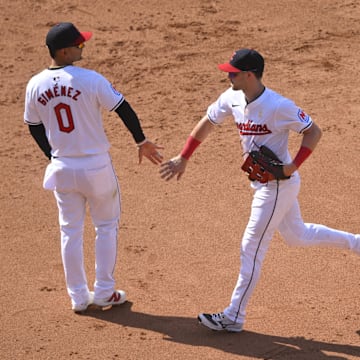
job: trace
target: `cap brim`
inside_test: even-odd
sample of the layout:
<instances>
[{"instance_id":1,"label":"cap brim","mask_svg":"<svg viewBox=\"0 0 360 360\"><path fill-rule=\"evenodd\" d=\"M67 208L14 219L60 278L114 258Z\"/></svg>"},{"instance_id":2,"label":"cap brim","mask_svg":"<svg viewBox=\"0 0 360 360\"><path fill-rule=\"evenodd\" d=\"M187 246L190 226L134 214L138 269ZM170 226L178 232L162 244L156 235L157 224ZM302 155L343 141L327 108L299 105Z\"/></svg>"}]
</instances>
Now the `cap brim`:
<instances>
[{"instance_id":1,"label":"cap brim","mask_svg":"<svg viewBox=\"0 0 360 360\"><path fill-rule=\"evenodd\" d=\"M87 41L92 37L93 33L91 32L81 32L81 35L84 39L84 41Z\"/></svg>"},{"instance_id":2,"label":"cap brim","mask_svg":"<svg viewBox=\"0 0 360 360\"><path fill-rule=\"evenodd\" d=\"M225 64L219 64L218 67L221 71L228 72L241 72L241 70L235 67L228 63L223 63Z\"/></svg>"}]
</instances>

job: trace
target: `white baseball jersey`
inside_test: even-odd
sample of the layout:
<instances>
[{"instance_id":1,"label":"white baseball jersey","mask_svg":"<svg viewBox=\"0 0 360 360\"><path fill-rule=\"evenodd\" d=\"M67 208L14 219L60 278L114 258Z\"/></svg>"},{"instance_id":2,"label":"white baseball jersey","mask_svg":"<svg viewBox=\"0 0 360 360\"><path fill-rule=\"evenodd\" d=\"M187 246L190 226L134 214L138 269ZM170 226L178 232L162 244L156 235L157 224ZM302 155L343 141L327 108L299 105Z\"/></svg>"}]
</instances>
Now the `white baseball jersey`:
<instances>
[{"instance_id":1,"label":"white baseball jersey","mask_svg":"<svg viewBox=\"0 0 360 360\"><path fill-rule=\"evenodd\" d=\"M294 102L267 88L257 99L247 105L243 91L235 91L230 87L212 104L208 107L207 114L210 121L215 124L221 124L228 116L233 116L241 138L244 153L255 150L257 146L266 145L285 163L291 162L291 157L288 150L288 135L290 130L294 131L298 133L302 133L312 125L312 119L303 110L296 106Z\"/></svg>"},{"instance_id":2,"label":"white baseball jersey","mask_svg":"<svg viewBox=\"0 0 360 360\"><path fill-rule=\"evenodd\" d=\"M103 127L101 112L101 108L111 111L116 109L124 100L123 95L114 89L110 82L100 74L95 71L70 65L57 69L47 69L32 77L28 83L26 90L24 120L28 124L32 125L43 124L45 128L47 137L52 150L52 157L77 157L104 153L108 151L110 146Z\"/></svg>"}]
</instances>

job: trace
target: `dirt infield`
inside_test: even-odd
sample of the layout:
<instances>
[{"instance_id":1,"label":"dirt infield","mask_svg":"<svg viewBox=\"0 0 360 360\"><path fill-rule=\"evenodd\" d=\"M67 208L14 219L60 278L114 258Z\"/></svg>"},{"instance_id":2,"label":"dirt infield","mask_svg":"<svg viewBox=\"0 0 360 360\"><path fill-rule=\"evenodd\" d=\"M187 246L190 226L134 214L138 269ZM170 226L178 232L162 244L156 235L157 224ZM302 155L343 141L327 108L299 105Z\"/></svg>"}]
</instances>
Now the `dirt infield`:
<instances>
[{"instance_id":1,"label":"dirt infield","mask_svg":"<svg viewBox=\"0 0 360 360\"><path fill-rule=\"evenodd\" d=\"M95 69L109 78L126 97L140 116L146 135L165 147L164 154L167 159L178 153L193 126L204 114L208 105L228 86L228 81L215 65L227 60L235 48L252 47L264 54L266 62L264 84L294 100L310 114L323 130L321 142L311 158L301 167L302 187L299 199L305 221L320 223L359 234L360 112L360 2L355 0L223 0L61 1L5 0L0 3L1 20L0 55L1 59L0 112L2 125L0 151L2 174L0 199L1 263L1 359L266 359L297 360L360 359L360 259L352 252L325 248L288 248L277 234L265 259L261 279L249 305L245 332L238 334L218 334L199 326L195 318L199 312L218 312L227 305L238 274L240 239L249 215L251 194L245 175L240 171L241 157L236 130L231 120L218 129L195 153L182 180L166 183L160 179L158 169L147 161L138 167L136 148L130 135L115 113L104 113L106 130L112 144L111 153L121 185L123 206L116 277L119 288L126 290L130 302L109 311L90 311L84 316L74 315L66 292L62 267L56 205L52 194L42 189L42 180L47 161L33 141L23 121L25 86L30 77L50 64L44 39L49 27L59 21L72 21L82 30L94 31L94 36L86 46L81 66ZM94 280L94 233L88 216L85 233L86 266L90 285ZM300 138L294 135L290 142L293 153L298 149Z\"/></svg>"}]
</instances>

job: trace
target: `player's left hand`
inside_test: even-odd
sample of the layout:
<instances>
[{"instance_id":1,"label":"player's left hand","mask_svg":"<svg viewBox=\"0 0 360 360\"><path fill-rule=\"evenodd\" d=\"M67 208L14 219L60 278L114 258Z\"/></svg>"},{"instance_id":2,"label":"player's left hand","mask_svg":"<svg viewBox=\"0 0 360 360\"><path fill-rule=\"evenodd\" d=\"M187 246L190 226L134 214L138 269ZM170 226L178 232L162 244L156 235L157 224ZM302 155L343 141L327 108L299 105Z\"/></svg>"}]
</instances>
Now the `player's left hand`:
<instances>
[{"instance_id":1,"label":"player's left hand","mask_svg":"<svg viewBox=\"0 0 360 360\"><path fill-rule=\"evenodd\" d=\"M163 157L163 155L157 150L164 149L164 147L153 143L152 142L147 140L146 142L139 146L138 147L138 151L139 163L140 165L144 156L148 159L154 164L158 164L162 163Z\"/></svg>"},{"instance_id":2,"label":"player's left hand","mask_svg":"<svg viewBox=\"0 0 360 360\"><path fill-rule=\"evenodd\" d=\"M284 175L289 177L290 176L294 173L297 169L296 165L295 165L292 163L288 164L284 164L283 166L283 169Z\"/></svg>"}]
</instances>

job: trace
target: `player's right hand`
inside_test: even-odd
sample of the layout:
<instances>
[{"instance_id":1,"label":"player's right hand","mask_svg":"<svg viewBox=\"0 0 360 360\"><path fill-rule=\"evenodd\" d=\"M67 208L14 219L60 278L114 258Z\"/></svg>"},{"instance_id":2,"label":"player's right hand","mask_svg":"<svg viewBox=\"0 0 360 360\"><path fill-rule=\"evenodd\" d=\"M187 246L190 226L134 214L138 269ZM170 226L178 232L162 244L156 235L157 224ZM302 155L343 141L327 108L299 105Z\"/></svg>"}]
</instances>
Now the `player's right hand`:
<instances>
[{"instance_id":1,"label":"player's right hand","mask_svg":"<svg viewBox=\"0 0 360 360\"><path fill-rule=\"evenodd\" d=\"M172 178L176 176L179 181L181 177L185 171L185 170L188 160L184 158L180 155L179 155L166 162L161 164L160 166L160 170L161 178L165 179L167 181L171 180Z\"/></svg>"}]
</instances>

